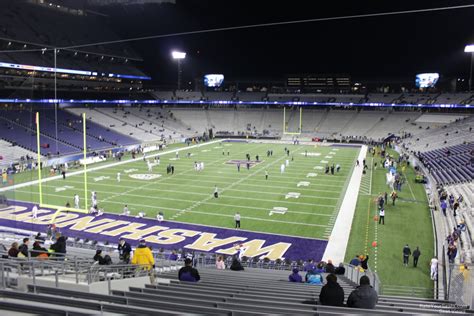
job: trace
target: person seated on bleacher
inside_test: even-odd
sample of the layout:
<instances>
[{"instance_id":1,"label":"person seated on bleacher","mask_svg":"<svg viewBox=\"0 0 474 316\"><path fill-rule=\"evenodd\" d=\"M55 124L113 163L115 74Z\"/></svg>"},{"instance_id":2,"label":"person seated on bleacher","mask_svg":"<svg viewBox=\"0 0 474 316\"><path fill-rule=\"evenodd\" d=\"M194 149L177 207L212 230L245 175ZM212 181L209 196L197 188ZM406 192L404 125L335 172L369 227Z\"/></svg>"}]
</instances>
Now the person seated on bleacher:
<instances>
[{"instance_id":1,"label":"person seated on bleacher","mask_svg":"<svg viewBox=\"0 0 474 316\"><path fill-rule=\"evenodd\" d=\"M225 263L223 257L224 256L218 256L216 262L216 269L224 270L226 267L225 268Z\"/></svg>"},{"instance_id":2,"label":"person seated on bleacher","mask_svg":"<svg viewBox=\"0 0 474 316\"><path fill-rule=\"evenodd\" d=\"M125 264L129 264L132 250L130 244L126 242L124 238L120 238L119 241L118 247L117 247L119 254L119 259Z\"/></svg>"},{"instance_id":3,"label":"person seated on bleacher","mask_svg":"<svg viewBox=\"0 0 474 316\"><path fill-rule=\"evenodd\" d=\"M337 275L330 273L326 278L327 282L322 288L319 297L319 301L321 305L336 306L343 306L344 302L344 291L337 281Z\"/></svg>"},{"instance_id":4,"label":"person seated on bleacher","mask_svg":"<svg viewBox=\"0 0 474 316\"><path fill-rule=\"evenodd\" d=\"M360 285L356 289L352 291L347 300L347 306L350 307L357 308L374 309L378 301L378 295L376 291L372 287L370 284L370 279L365 275L360 278Z\"/></svg>"},{"instance_id":5,"label":"person seated on bleacher","mask_svg":"<svg viewBox=\"0 0 474 316\"><path fill-rule=\"evenodd\" d=\"M335 274L338 275L344 275L345 273L345 268L343 263L340 263L338 267L335 270Z\"/></svg>"},{"instance_id":6,"label":"person seated on bleacher","mask_svg":"<svg viewBox=\"0 0 474 316\"><path fill-rule=\"evenodd\" d=\"M54 251L56 257L64 260L67 251L66 250L66 237L64 236L59 236L57 239L56 243L52 244L50 247L50 249Z\"/></svg>"},{"instance_id":7,"label":"person seated on bleacher","mask_svg":"<svg viewBox=\"0 0 474 316\"><path fill-rule=\"evenodd\" d=\"M328 273L335 273L335 269L336 269L332 262L332 260L328 260L328 261L325 267L325 272Z\"/></svg>"},{"instance_id":8,"label":"person seated on bleacher","mask_svg":"<svg viewBox=\"0 0 474 316\"><path fill-rule=\"evenodd\" d=\"M198 269L193 268L192 265L192 259L187 258L184 262L185 266L180 269L178 275L180 281L193 282L197 282L200 280L200 276L197 270Z\"/></svg>"},{"instance_id":9,"label":"person seated on bleacher","mask_svg":"<svg viewBox=\"0 0 474 316\"><path fill-rule=\"evenodd\" d=\"M355 255L355 256L350 262L351 265L355 266L359 266L360 264L360 259L359 255Z\"/></svg>"},{"instance_id":10,"label":"person seated on bleacher","mask_svg":"<svg viewBox=\"0 0 474 316\"><path fill-rule=\"evenodd\" d=\"M234 256L232 260L231 267L230 265L230 270L235 271L243 271L244 269L244 268L239 260L237 256Z\"/></svg>"},{"instance_id":11,"label":"person seated on bleacher","mask_svg":"<svg viewBox=\"0 0 474 316\"><path fill-rule=\"evenodd\" d=\"M19 247L17 242L13 242L11 245L11 247L8 251L8 256L11 258L16 258L18 257L19 249L18 249Z\"/></svg>"},{"instance_id":12,"label":"person seated on bleacher","mask_svg":"<svg viewBox=\"0 0 474 316\"><path fill-rule=\"evenodd\" d=\"M307 263L304 266L304 267L303 271L307 272L308 271L314 270L315 269L315 265L314 264L313 259L309 259Z\"/></svg>"},{"instance_id":13,"label":"person seated on bleacher","mask_svg":"<svg viewBox=\"0 0 474 316\"><path fill-rule=\"evenodd\" d=\"M108 265L112 264L112 261L110 256L108 255L102 256L102 250L96 250L96 253L94 257L93 258L94 261L98 262L99 265Z\"/></svg>"},{"instance_id":14,"label":"person seated on bleacher","mask_svg":"<svg viewBox=\"0 0 474 316\"><path fill-rule=\"evenodd\" d=\"M174 261L178 260L178 256L176 250L173 250L169 256L168 258L170 261Z\"/></svg>"},{"instance_id":15,"label":"person seated on bleacher","mask_svg":"<svg viewBox=\"0 0 474 316\"><path fill-rule=\"evenodd\" d=\"M322 285L323 283L323 279L322 275L316 272L316 270L310 270L312 271L308 271L305 277L306 283L318 285Z\"/></svg>"},{"instance_id":16,"label":"person seated on bleacher","mask_svg":"<svg viewBox=\"0 0 474 316\"><path fill-rule=\"evenodd\" d=\"M41 247L41 245L39 241L35 241L33 245L33 248L31 252L30 251L31 257L35 257L39 259L45 259L49 257L49 254L47 249L43 247Z\"/></svg>"},{"instance_id":17,"label":"person seated on bleacher","mask_svg":"<svg viewBox=\"0 0 474 316\"><path fill-rule=\"evenodd\" d=\"M294 268L292 271L292 274L289 275L289 282L294 282L299 283L303 282L301 275L299 275L299 270L298 268Z\"/></svg>"}]
</instances>

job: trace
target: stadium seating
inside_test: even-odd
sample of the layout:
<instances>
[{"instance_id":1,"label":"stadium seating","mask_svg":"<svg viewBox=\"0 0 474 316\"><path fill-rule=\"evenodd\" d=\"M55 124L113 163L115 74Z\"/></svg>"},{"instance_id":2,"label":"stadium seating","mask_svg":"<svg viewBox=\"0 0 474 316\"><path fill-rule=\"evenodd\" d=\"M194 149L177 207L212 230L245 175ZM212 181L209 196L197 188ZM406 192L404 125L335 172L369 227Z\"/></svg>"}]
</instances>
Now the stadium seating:
<instances>
[{"instance_id":1,"label":"stadium seating","mask_svg":"<svg viewBox=\"0 0 474 316\"><path fill-rule=\"evenodd\" d=\"M31 151L18 146L15 146L11 143L0 139L0 156L2 157L0 160L0 167L7 167L13 162L14 162L19 159L19 158L28 156L33 157L37 154Z\"/></svg>"}]
</instances>

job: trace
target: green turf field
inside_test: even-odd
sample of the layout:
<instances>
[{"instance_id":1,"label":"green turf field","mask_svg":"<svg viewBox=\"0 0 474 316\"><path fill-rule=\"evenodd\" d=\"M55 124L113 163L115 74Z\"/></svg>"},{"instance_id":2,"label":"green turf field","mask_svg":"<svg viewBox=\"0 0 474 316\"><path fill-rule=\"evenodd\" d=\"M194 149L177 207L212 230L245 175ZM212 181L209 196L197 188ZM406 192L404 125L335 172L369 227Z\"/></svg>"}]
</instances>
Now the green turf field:
<instances>
[{"instance_id":1,"label":"green turf field","mask_svg":"<svg viewBox=\"0 0 474 316\"><path fill-rule=\"evenodd\" d=\"M434 254L433 235L430 213L423 185L414 182L415 175L413 169L408 167L405 172L407 182L399 193L400 198L393 207L390 198L385 213L385 225L380 225L373 220L377 209L374 200L380 192L391 192L386 184L386 169L379 168L375 170L371 170L363 177L345 260L347 263L357 254L369 254L369 267L377 272L384 286L388 288L408 287L406 288L420 287L419 291L428 296L432 293L433 284L429 276L429 263ZM410 257L410 267L404 267L402 257L402 247L408 243L412 251L419 245L421 253L417 268L413 268L413 258ZM368 154L367 161L369 166L373 166L373 161L381 162L379 157ZM374 240L378 243L377 252L371 245ZM389 152L398 157L395 151Z\"/></svg>"},{"instance_id":2,"label":"green turf field","mask_svg":"<svg viewBox=\"0 0 474 316\"><path fill-rule=\"evenodd\" d=\"M97 191L99 207L108 212L121 213L124 205L128 204L130 210L134 216L140 211L144 211L148 217L155 217L158 212L164 212L165 218L177 221L229 228L234 226L233 215L239 211L242 217L242 228L247 230L326 239L330 233L342 199L345 193L345 188L359 150L358 148L337 148L333 147L252 143L216 143L180 152L178 160L173 152L165 155L160 154L160 166L154 166L150 173L144 160L130 161L125 164L88 172L88 189L87 198L90 205L90 191ZM43 183L43 203L62 206L68 201L73 206L73 194L78 193L81 197L81 207L84 207L84 175L80 174ZM9 193L9 198L25 201L39 201L38 185L32 185L27 187L19 188ZM341 165L341 171L332 176L324 174L325 161ZM258 153L261 162L247 170L245 164L247 152L253 161ZM274 207L288 208L285 214L269 214ZM194 170L194 161L204 162L204 170L200 172ZM170 162L175 168L175 175L166 174L166 167ZM280 174L280 166L287 159L291 160L284 173ZM228 160L242 160L240 173L235 164L228 164ZM17 178L16 183L36 178L34 175L24 176ZM215 184L221 194L217 199L213 197ZM299 198L287 197L289 192L299 193ZM268 149L273 150L273 156L267 157ZM117 181L117 172L121 172L121 182ZM289 147L290 155L285 154L284 147ZM159 176L145 181L142 177ZM265 180L265 169L269 174L269 179ZM185 157L188 152L193 155L189 158ZM305 157L305 150L309 155ZM308 186L303 182L309 182Z\"/></svg>"}]
</instances>

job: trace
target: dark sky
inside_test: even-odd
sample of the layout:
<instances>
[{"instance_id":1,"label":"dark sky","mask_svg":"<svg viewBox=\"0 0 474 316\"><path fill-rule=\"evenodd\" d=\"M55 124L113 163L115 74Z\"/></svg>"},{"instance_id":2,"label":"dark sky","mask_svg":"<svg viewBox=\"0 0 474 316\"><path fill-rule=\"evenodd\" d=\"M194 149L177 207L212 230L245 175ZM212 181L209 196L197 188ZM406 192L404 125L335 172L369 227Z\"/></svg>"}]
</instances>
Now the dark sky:
<instances>
[{"instance_id":1,"label":"dark sky","mask_svg":"<svg viewBox=\"0 0 474 316\"><path fill-rule=\"evenodd\" d=\"M180 49L188 54L183 66L185 79L200 77L203 73L224 73L227 79L264 78L282 79L289 73L347 73L356 78L370 78L411 77L420 72L440 72L444 77L468 75L470 57L462 51L466 43L474 42L474 8L447 11L299 24L171 37L132 43L134 47L144 57L146 71L155 78L157 83L166 84L176 82L176 64L171 60L170 53L173 49ZM245 0L222 1L212 0L177 0L175 5L148 5L108 8L114 30L124 37L142 36L241 25L348 15L472 4L474 1L335 1L299 0L287 1Z\"/></svg>"}]
</instances>

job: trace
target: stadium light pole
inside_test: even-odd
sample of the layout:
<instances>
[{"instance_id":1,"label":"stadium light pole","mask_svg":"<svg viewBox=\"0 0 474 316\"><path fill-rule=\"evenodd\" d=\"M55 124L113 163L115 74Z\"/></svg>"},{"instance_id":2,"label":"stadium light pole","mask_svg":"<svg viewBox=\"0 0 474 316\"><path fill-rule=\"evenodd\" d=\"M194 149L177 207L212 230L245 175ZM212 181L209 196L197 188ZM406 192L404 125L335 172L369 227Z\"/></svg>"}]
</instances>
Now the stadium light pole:
<instances>
[{"instance_id":1,"label":"stadium light pole","mask_svg":"<svg viewBox=\"0 0 474 316\"><path fill-rule=\"evenodd\" d=\"M471 45L466 45L464 51L466 53L471 53L470 71L469 82L469 92L473 91L472 90L472 74L473 70L474 52L474 44L469 44Z\"/></svg>"},{"instance_id":2,"label":"stadium light pole","mask_svg":"<svg viewBox=\"0 0 474 316\"><path fill-rule=\"evenodd\" d=\"M181 86L181 77L182 73L181 68L181 60L185 59L186 58L186 54L185 52L173 51L172 54L172 58L176 60L177 62L178 71L177 82L177 90L180 90Z\"/></svg>"}]
</instances>

